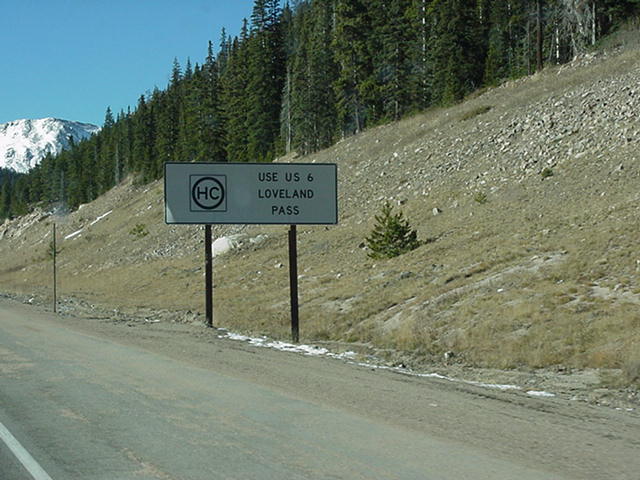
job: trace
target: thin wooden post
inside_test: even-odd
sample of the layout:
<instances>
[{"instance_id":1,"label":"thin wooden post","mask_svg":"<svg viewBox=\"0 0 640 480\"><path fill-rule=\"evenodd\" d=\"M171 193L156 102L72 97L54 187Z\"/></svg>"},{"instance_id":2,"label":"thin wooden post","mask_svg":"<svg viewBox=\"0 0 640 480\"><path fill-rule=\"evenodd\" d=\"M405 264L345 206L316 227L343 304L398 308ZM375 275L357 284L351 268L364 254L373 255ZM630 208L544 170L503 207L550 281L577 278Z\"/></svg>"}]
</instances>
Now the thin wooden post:
<instances>
[{"instance_id":1,"label":"thin wooden post","mask_svg":"<svg viewBox=\"0 0 640 480\"><path fill-rule=\"evenodd\" d=\"M52 248L53 270L53 312L57 314L57 272L56 263L57 259L56 258L57 254L56 235L56 224L57 223L53 222L53 235Z\"/></svg>"}]
</instances>

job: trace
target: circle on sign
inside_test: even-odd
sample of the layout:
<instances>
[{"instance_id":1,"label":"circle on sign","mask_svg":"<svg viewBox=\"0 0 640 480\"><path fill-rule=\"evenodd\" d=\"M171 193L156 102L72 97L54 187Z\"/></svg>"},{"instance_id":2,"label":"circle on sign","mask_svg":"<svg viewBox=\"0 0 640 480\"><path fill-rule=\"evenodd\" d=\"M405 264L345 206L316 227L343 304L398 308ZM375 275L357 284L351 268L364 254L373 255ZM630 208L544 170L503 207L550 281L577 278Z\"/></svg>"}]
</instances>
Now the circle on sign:
<instances>
[{"instance_id":1,"label":"circle on sign","mask_svg":"<svg viewBox=\"0 0 640 480\"><path fill-rule=\"evenodd\" d=\"M225 196L225 190L223 185L216 177L202 177L196 181L193 185L191 193L192 199L197 206L205 210L213 210L220 206L224 200Z\"/></svg>"}]
</instances>

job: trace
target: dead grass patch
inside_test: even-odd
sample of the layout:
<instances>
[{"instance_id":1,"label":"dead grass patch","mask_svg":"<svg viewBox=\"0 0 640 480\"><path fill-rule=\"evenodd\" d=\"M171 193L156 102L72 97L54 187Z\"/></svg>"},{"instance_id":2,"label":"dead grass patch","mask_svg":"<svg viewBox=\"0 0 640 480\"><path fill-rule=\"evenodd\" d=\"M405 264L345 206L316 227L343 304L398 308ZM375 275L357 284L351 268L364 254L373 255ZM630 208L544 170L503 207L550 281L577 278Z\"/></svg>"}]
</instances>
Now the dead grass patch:
<instances>
[{"instance_id":1,"label":"dead grass patch","mask_svg":"<svg viewBox=\"0 0 640 480\"><path fill-rule=\"evenodd\" d=\"M470 110L462 114L460 118L461 121L467 121L472 119L480 115L482 115L488 112L493 108L489 105L481 105Z\"/></svg>"},{"instance_id":2,"label":"dead grass patch","mask_svg":"<svg viewBox=\"0 0 640 480\"><path fill-rule=\"evenodd\" d=\"M638 52L628 52L609 60L595 59L592 68L565 66L481 92L468 103L448 109L434 109L396 124L377 127L299 161L339 163L340 226L299 226L300 321L302 340L361 342L438 359L449 350L467 364L502 368L564 366L611 369L624 372L625 381L637 383L640 319L634 295L640 295L639 218L636 165L637 141L618 147L603 140L605 155L596 149L579 158L557 149L559 142L534 143L527 159L494 153L498 143L485 144L487 137L523 124L520 112L570 92L581 98L582 88L595 89L637 66ZM72 215L60 231L62 237L84 227L83 236L61 242L60 293L119 308L156 308L203 313L203 228L164 225L162 217L162 185L135 186L129 181ZM289 339L289 294L286 226L214 227L214 236L246 234L248 239L264 234L262 243L248 244L214 260L214 313L216 325L242 332ZM0 285L4 291L37 292L45 298L49 291L50 265L42 260L51 223L35 222L26 235L0 241ZM420 237L438 239L392 260L372 261L359 246L369 232L380 204L388 199L401 205ZM561 173L541 182L540 173L552 156L563 161L556 169ZM128 234L139 225L146 225L146 236ZM516 144L523 137L518 131L504 140ZM113 213L92 227L91 222L111 209ZM528 167L523 162L534 159L538 163ZM622 163L622 174L611 174Z\"/></svg>"}]
</instances>

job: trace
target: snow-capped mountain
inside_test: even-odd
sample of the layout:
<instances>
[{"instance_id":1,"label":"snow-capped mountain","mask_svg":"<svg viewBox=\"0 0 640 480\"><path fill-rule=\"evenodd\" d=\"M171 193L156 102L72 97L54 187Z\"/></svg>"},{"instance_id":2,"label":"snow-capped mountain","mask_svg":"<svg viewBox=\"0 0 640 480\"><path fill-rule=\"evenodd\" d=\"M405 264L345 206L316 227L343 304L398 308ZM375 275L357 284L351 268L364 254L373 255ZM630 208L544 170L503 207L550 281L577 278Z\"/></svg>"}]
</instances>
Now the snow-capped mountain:
<instances>
[{"instance_id":1,"label":"snow-capped mountain","mask_svg":"<svg viewBox=\"0 0 640 480\"><path fill-rule=\"evenodd\" d=\"M13 170L21 173L25 173L35 166L49 153L57 154L64 149L69 147L70 137L76 142L89 137L101 129L96 125L51 118L30 120L26 119L0 124L0 167Z\"/></svg>"}]
</instances>

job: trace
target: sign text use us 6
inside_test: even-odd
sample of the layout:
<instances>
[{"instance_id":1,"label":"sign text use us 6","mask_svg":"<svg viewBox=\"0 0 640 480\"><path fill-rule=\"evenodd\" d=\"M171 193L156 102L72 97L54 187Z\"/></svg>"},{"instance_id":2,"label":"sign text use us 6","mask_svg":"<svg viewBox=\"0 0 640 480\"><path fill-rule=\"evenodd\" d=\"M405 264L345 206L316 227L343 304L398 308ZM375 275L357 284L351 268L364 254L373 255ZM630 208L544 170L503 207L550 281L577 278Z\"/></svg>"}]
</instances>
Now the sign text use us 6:
<instances>
[{"instance_id":1,"label":"sign text use us 6","mask_svg":"<svg viewBox=\"0 0 640 480\"><path fill-rule=\"evenodd\" d=\"M337 166L333 164L294 163L290 164L268 163L181 163L167 162L165 166L165 222L172 224L337 224Z\"/></svg>"}]
</instances>

